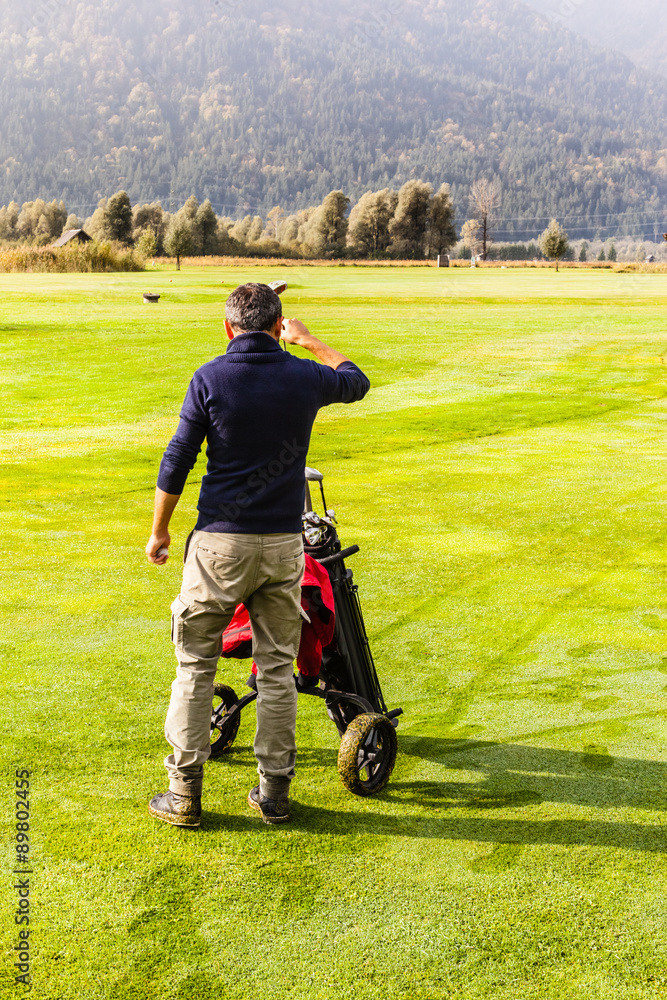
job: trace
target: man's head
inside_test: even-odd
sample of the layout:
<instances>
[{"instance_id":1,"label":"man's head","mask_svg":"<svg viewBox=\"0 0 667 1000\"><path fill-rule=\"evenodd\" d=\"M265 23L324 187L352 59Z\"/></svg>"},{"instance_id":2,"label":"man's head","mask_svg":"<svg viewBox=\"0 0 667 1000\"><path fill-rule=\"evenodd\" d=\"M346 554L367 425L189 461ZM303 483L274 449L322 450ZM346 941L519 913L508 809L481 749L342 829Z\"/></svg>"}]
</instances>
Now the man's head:
<instances>
[{"instance_id":1,"label":"man's head","mask_svg":"<svg viewBox=\"0 0 667 1000\"><path fill-rule=\"evenodd\" d=\"M282 304L280 298L267 284L249 283L236 288L229 297L226 304L226 330L230 338L249 331L265 331L276 339L280 339L280 334L282 323Z\"/></svg>"}]
</instances>

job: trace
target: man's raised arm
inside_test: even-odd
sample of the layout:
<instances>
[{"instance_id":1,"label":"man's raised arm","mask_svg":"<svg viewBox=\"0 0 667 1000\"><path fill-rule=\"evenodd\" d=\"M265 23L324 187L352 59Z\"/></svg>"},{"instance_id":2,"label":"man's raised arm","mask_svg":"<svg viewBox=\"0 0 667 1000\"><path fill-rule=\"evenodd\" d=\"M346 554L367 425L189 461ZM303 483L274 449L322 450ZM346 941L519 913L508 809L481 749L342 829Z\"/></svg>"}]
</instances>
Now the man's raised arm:
<instances>
[{"instance_id":1,"label":"man's raised arm","mask_svg":"<svg viewBox=\"0 0 667 1000\"><path fill-rule=\"evenodd\" d=\"M347 403L359 401L366 395L370 388L370 381L357 365L344 355L313 336L302 322L296 319L284 319L281 336L282 340L308 350L319 361L325 366L335 371L339 377L336 381L331 376L327 387L327 403Z\"/></svg>"},{"instance_id":2,"label":"man's raised arm","mask_svg":"<svg viewBox=\"0 0 667 1000\"><path fill-rule=\"evenodd\" d=\"M283 320L281 339L286 342L304 348L314 355L318 361L335 370L344 362L351 361L346 356L325 344L312 335L304 324L297 319L292 318Z\"/></svg>"}]
</instances>

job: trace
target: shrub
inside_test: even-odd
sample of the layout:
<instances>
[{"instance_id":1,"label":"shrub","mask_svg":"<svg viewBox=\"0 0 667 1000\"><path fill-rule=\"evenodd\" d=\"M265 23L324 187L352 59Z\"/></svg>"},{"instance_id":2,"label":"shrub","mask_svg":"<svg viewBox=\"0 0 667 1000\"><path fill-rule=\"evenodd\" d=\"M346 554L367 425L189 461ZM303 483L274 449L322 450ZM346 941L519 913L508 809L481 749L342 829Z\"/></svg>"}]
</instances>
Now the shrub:
<instances>
[{"instance_id":1,"label":"shrub","mask_svg":"<svg viewBox=\"0 0 667 1000\"><path fill-rule=\"evenodd\" d=\"M135 247L140 256L144 258L151 258L156 255L158 246L157 239L154 231L151 227L147 227L136 242Z\"/></svg>"},{"instance_id":2,"label":"shrub","mask_svg":"<svg viewBox=\"0 0 667 1000\"><path fill-rule=\"evenodd\" d=\"M116 271L135 272L144 270L144 259L132 249L117 246L107 242L101 243L94 241L83 244L71 244L61 248L26 246L22 246L0 250L0 272L38 272L42 273L99 272L112 272Z\"/></svg>"}]
</instances>

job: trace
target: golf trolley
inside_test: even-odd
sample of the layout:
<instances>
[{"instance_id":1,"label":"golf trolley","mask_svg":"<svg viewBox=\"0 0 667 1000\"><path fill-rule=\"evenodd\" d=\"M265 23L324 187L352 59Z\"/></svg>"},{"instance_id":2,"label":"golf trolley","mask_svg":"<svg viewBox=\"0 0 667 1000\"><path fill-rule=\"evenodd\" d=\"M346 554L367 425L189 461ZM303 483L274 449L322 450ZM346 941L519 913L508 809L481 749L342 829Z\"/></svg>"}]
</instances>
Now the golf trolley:
<instances>
[{"instance_id":1,"label":"golf trolley","mask_svg":"<svg viewBox=\"0 0 667 1000\"><path fill-rule=\"evenodd\" d=\"M332 587L335 613L334 638L323 650L319 682L307 687L295 676L299 693L323 699L328 714L341 736L338 758L338 771L343 784L350 792L362 796L375 794L385 787L394 769L397 751L396 729L402 709L387 710L372 656L352 571L346 567L345 561L359 551L357 544L342 550L335 524L335 514L326 507L322 474L313 469L306 469L306 502L303 517L304 550L326 570ZM255 689L240 699L231 687L221 683L215 683L211 727L211 758L230 752L239 729L242 711L258 697ZM324 510L322 517L313 510L310 486L314 482L319 484Z\"/></svg>"}]
</instances>

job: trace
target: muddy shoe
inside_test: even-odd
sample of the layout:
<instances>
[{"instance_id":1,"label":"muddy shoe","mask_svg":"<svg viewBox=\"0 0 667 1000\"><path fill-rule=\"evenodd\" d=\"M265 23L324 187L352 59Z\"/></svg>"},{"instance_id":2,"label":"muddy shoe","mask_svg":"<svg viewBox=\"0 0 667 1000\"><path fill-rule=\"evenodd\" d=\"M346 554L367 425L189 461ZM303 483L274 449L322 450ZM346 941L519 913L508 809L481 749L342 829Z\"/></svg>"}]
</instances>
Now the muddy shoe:
<instances>
[{"instance_id":1,"label":"muddy shoe","mask_svg":"<svg viewBox=\"0 0 667 1000\"><path fill-rule=\"evenodd\" d=\"M152 799L148 807L150 815L169 824L181 827L194 828L200 828L201 812L201 796L183 796L169 791L157 795Z\"/></svg>"},{"instance_id":2,"label":"muddy shoe","mask_svg":"<svg viewBox=\"0 0 667 1000\"><path fill-rule=\"evenodd\" d=\"M257 785L250 792L248 796L248 802L251 807L262 813L263 820L266 824L273 825L288 822L290 819L289 806L289 799L270 799L260 794L260 789Z\"/></svg>"}]
</instances>

